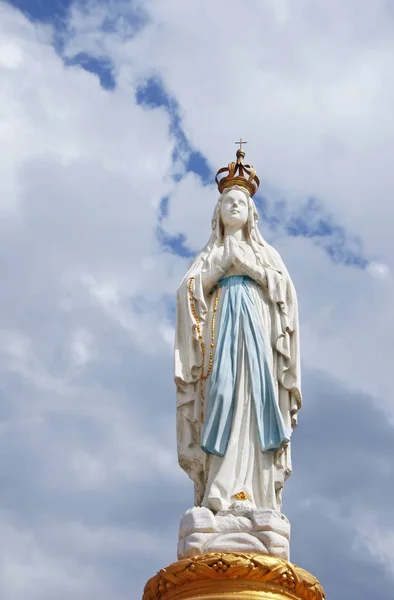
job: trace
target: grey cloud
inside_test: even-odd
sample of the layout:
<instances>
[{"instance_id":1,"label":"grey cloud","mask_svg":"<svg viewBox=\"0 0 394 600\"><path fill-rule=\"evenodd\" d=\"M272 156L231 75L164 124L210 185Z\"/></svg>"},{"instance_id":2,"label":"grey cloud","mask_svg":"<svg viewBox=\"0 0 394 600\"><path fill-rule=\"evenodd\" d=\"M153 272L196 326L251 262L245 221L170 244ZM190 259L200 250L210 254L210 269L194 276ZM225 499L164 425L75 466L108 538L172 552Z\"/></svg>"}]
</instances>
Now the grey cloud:
<instances>
[{"instance_id":1,"label":"grey cloud","mask_svg":"<svg viewBox=\"0 0 394 600\"><path fill-rule=\"evenodd\" d=\"M371 596L384 600L390 597L388 576L382 571L377 556L375 564L364 550L364 556L355 551L354 545L357 537L356 523L362 528L369 525L363 522L363 515L373 512L383 528L394 528L392 509L394 493L393 466L390 458L394 442L394 434L392 428L380 413L371 408L371 399L364 395L350 392L322 373L307 371L304 380L305 407L300 415L299 426L294 435L293 444L294 473L284 494L284 509L292 523L292 560L319 576L326 589L327 597L346 598L367 598Z\"/></svg>"}]
</instances>

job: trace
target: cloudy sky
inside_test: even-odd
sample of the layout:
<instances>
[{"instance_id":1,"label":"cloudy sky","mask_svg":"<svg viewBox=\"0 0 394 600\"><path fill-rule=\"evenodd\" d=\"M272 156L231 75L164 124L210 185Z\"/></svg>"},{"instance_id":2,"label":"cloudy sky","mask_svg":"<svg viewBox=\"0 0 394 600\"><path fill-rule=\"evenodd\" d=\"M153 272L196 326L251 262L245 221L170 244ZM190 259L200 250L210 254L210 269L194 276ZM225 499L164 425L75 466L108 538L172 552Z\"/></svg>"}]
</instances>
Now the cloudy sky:
<instances>
[{"instance_id":1,"label":"cloudy sky","mask_svg":"<svg viewBox=\"0 0 394 600\"><path fill-rule=\"evenodd\" d=\"M179 518L192 503L194 489L176 462L172 354L175 290L193 254L206 242L217 193L212 178L217 169L232 160L240 136L247 140L247 159L256 167L263 184L257 198L262 233L281 253L297 286L300 304L304 402L293 444L294 474L285 488L283 509L292 522L292 560L320 578L330 599L389 600L394 583L394 404L392 398L394 319L394 242L392 234L394 219L394 6L387 0L0 0L0 259L2 284L0 298L0 593L2 600L138 600L147 579L175 559Z\"/></svg>"}]
</instances>

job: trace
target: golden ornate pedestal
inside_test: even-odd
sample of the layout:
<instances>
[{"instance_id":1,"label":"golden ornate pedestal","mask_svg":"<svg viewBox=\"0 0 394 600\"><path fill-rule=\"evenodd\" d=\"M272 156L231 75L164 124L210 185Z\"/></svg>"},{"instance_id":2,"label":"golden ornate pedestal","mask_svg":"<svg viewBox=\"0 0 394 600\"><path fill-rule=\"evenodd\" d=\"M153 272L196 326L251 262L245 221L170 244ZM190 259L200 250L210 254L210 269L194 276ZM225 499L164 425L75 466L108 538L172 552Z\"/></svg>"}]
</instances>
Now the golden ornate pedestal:
<instances>
[{"instance_id":1,"label":"golden ornate pedestal","mask_svg":"<svg viewBox=\"0 0 394 600\"><path fill-rule=\"evenodd\" d=\"M317 579L306 571L284 560L271 556L247 553L215 553L202 555L179 561L163 569L146 583L143 600L284 600L325 600L324 591Z\"/></svg>"}]
</instances>

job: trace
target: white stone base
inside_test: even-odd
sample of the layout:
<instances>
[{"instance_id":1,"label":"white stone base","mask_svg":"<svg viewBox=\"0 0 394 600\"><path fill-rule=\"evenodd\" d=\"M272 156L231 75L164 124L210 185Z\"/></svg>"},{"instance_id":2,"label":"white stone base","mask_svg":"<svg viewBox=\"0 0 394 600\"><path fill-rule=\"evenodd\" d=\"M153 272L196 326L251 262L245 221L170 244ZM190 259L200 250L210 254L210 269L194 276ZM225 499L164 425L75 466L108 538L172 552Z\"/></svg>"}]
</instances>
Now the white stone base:
<instances>
[{"instance_id":1,"label":"white stone base","mask_svg":"<svg viewBox=\"0 0 394 600\"><path fill-rule=\"evenodd\" d=\"M178 560L210 552L253 552L270 555L289 560L290 523L286 517L278 511L264 508L255 508L247 501L237 501L227 511L220 511L215 514L206 507L194 507L186 511L181 520L179 532L178 551Z\"/></svg>"}]
</instances>

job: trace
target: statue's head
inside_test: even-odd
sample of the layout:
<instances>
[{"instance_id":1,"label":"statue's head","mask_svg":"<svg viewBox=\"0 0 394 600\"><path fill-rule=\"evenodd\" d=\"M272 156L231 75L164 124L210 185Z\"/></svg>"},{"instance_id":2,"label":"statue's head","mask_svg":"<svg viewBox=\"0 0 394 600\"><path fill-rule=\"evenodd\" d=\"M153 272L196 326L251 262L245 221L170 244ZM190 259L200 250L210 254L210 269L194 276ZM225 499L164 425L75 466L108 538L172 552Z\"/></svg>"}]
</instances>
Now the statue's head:
<instances>
[{"instance_id":1,"label":"statue's head","mask_svg":"<svg viewBox=\"0 0 394 600\"><path fill-rule=\"evenodd\" d=\"M234 188L225 191L222 196L220 204L220 220L224 230L228 229L237 230L244 228L248 220L248 195L240 188Z\"/></svg>"},{"instance_id":2,"label":"statue's head","mask_svg":"<svg viewBox=\"0 0 394 600\"><path fill-rule=\"evenodd\" d=\"M236 185L232 187L225 189L219 198L215 209L212 221L212 228L215 236L219 243L223 241L226 228L233 230L244 229L245 239L249 239L251 232L257 227L258 214L254 203L247 190L242 187Z\"/></svg>"}]
</instances>

